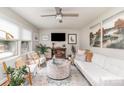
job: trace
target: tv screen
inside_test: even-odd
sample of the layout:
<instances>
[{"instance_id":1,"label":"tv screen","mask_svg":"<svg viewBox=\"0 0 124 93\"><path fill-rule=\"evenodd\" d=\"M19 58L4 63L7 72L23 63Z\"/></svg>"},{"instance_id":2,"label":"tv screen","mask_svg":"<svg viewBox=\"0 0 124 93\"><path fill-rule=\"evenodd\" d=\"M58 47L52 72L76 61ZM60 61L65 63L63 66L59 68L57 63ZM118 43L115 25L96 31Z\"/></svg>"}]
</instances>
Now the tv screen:
<instances>
[{"instance_id":1,"label":"tv screen","mask_svg":"<svg viewBox=\"0 0 124 93\"><path fill-rule=\"evenodd\" d=\"M65 33L51 33L51 41L65 41Z\"/></svg>"}]
</instances>

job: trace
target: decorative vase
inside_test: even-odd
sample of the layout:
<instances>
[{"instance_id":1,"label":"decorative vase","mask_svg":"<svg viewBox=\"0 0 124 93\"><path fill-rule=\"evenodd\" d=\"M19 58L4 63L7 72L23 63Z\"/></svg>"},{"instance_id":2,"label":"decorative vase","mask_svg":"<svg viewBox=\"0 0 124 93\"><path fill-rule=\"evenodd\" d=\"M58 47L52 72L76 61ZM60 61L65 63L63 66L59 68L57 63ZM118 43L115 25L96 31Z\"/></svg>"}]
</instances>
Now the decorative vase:
<instances>
[{"instance_id":1,"label":"decorative vase","mask_svg":"<svg viewBox=\"0 0 124 93\"><path fill-rule=\"evenodd\" d=\"M53 64L56 64L55 59L55 54L53 57L53 62L52 60Z\"/></svg>"}]
</instances>

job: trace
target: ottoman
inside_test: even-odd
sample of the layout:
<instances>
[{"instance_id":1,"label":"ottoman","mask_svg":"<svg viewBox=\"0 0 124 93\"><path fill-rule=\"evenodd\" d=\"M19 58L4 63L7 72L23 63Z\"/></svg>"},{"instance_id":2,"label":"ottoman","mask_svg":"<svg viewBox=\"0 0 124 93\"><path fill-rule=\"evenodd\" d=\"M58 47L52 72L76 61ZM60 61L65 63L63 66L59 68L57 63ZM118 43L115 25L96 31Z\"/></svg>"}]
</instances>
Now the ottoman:
<instances>
[{"instance_id":1,"label":"ottoman","mask_svg":"<svg viewBox=\"0 0 124 93\"><path fill-rule=\"evenodd\" d=\"M67 60L63 59L58 59L60 60L55 60L55 63L53 63L53 60L49 60L47 63L47 73L48 77L52 78L53 79L64 79L70 76L70 74L71 62Z\"/></svg>"}]
</instances>

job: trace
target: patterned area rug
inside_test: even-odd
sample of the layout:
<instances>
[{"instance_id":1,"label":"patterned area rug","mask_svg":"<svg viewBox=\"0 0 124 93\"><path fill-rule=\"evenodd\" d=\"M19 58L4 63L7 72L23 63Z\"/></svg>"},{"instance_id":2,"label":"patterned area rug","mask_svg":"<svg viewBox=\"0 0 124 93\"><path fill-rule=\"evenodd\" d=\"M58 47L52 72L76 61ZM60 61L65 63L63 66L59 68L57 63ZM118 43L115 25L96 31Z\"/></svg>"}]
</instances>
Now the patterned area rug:
<instances>
[{"instance_id":1,"label":"patterned area rug","mask_svg":"<svg viewBox=\"0 0 124 93\"><path fill-rule=\"evenodd\" d=\"M71 66L71 75L67 78L63 80L54 80L48 77L47 76L46 66L44 66L40 68L39 71L35 77L33 77L33 86L89 86L90 84L88 82L81 74L77 69L75 66Z\"/></svg>"}]
</instances>

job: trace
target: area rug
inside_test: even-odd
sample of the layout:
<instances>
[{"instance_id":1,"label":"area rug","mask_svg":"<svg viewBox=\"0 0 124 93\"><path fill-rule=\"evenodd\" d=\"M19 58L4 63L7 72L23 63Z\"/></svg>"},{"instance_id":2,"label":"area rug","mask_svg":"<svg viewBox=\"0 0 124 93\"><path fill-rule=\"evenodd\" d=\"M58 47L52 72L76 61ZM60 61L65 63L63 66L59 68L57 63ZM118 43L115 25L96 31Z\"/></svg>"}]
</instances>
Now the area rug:
<instances>
[{"instance_id":1,"label":"area rug","mask_svg":"<svg viewBox=\"0 0 124 93\"><path fill-rule=\"evenodd\" d=\"M76 67L72 65L71 68L71 75L67 78L63 80L54 80L48 77L47 76L46 66L42 66L38 71L38 72L34 78L33 76L33 86L89 86L90 84L88 82L83 76L77 69Z\"/></svg>"}]
</instances>

